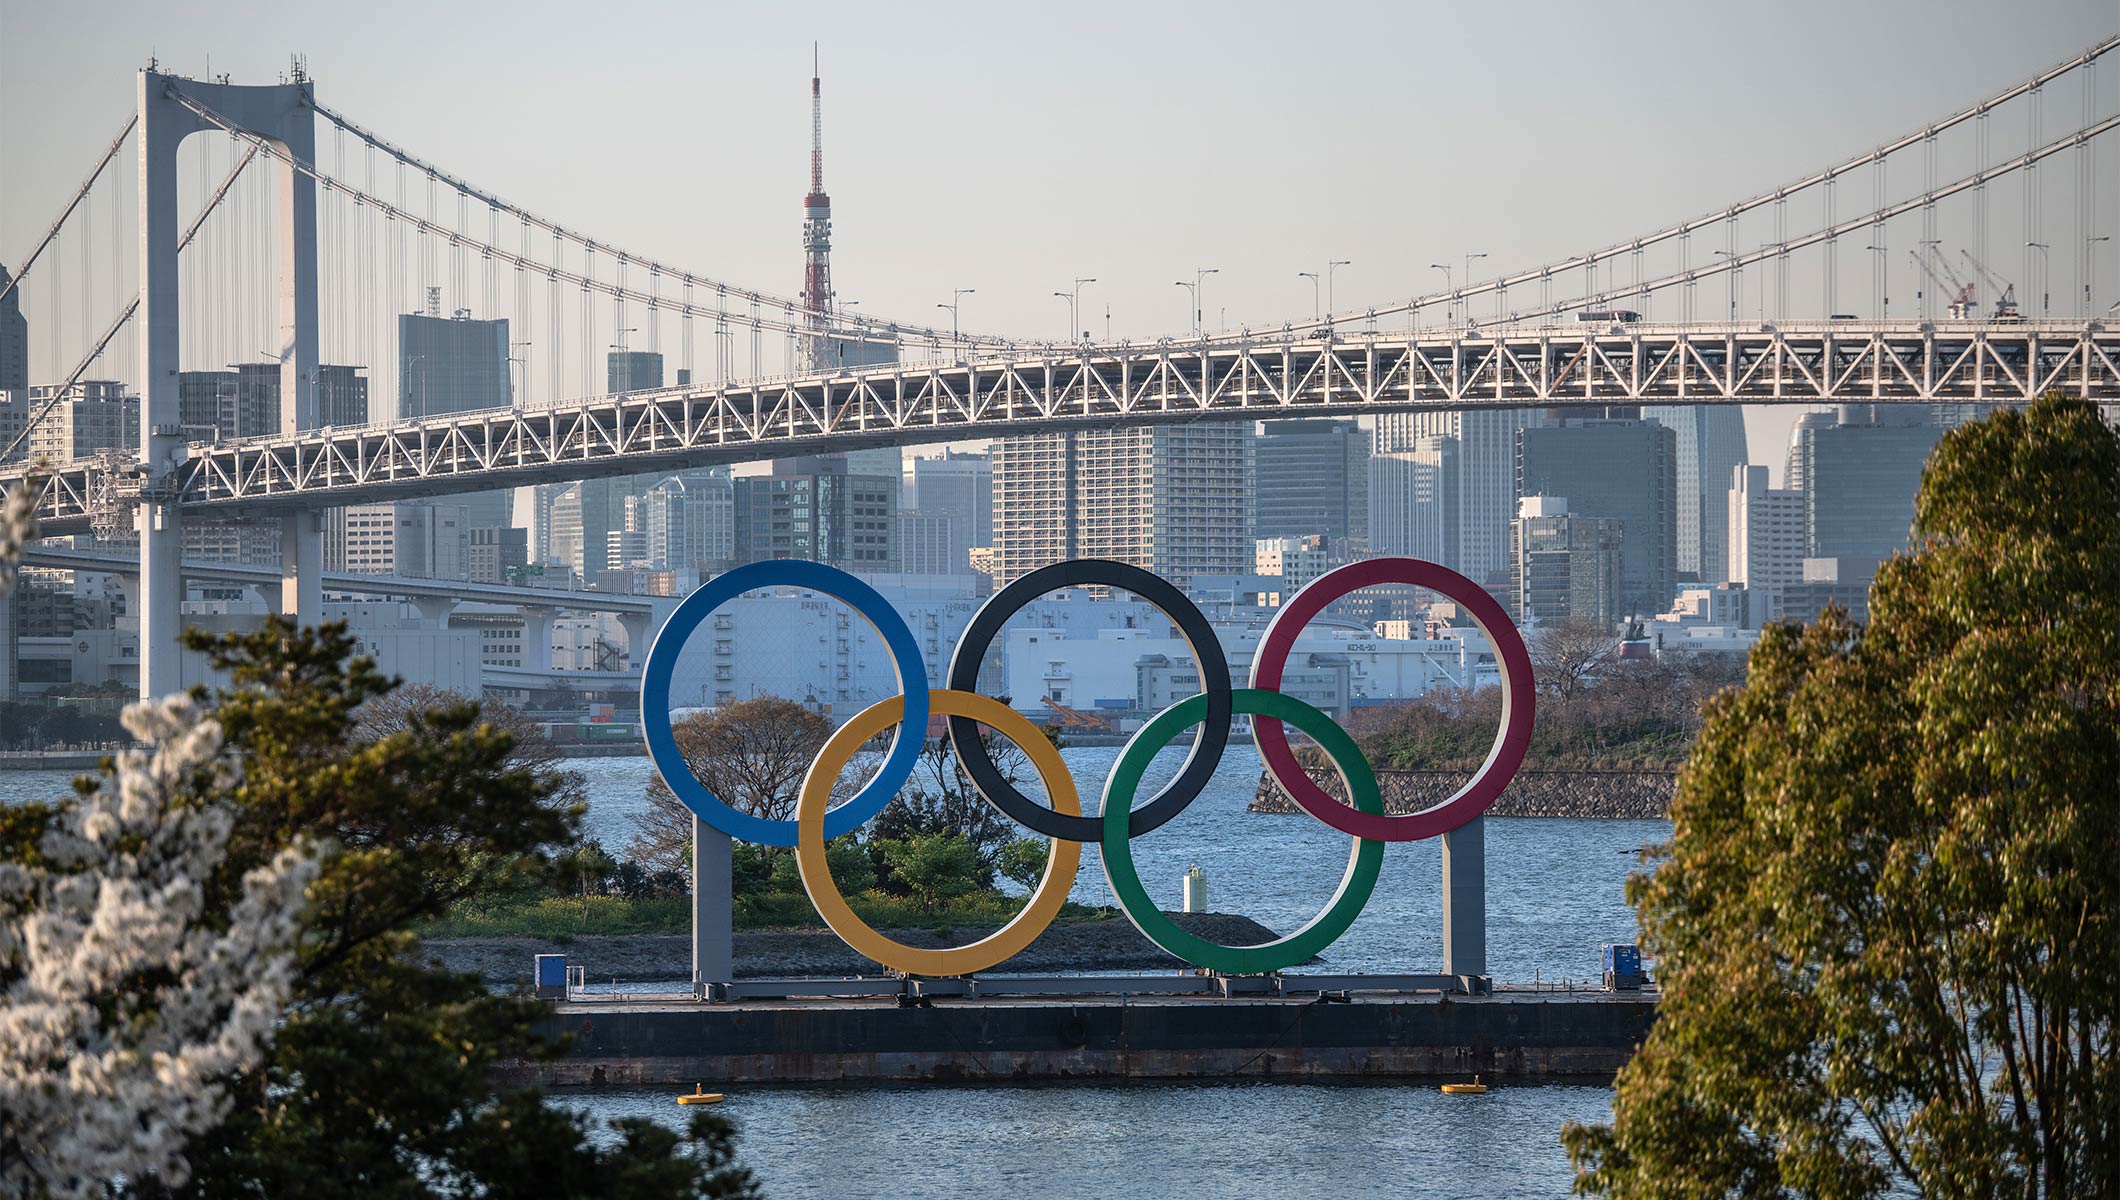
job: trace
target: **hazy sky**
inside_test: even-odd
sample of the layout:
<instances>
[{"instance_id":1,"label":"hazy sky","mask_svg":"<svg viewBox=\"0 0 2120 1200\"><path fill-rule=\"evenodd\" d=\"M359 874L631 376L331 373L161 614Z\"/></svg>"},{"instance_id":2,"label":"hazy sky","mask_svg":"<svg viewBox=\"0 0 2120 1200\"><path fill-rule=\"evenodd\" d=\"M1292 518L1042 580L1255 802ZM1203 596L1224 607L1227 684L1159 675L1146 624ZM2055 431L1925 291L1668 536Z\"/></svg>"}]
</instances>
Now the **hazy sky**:
<instances>
[{"instance_id":1,"label":"hazy sky","mask_svg":"<svg viewBox=\"0 0 2120 1200\"><path fill-rule=\"evenodd\" d=\"M0 0L0 262L17 263L132 105L132 71L155 54L168 70L271 82L300 51L325 103L484 187L600 238L711 275L793 295L800 287L799 204L807 182L809 45L822 42L828 186L834 201L836 286L868 312L947 322L933 306L963 286L965 327L1024 336L1063 337L1067 306L1050 295L1081 275L1091 332L1144 337L1185 329L1188 299L1172 282L1206 266L1209 324L1270 324L1310 313L1311 287L1295 275L1339 258L1338 306L1388 303L1441 282L1429 265L1485 251L1483 268L1524 266L1640 233L1771 187L1963 106L2120 28L2117 1L1708 4L1574 3L1327 5L1076 3L1062 5L700 4L106 4ZM1785 413L1754 418L1754 458L1778 462Z\"/></svg>"}]
</instances>

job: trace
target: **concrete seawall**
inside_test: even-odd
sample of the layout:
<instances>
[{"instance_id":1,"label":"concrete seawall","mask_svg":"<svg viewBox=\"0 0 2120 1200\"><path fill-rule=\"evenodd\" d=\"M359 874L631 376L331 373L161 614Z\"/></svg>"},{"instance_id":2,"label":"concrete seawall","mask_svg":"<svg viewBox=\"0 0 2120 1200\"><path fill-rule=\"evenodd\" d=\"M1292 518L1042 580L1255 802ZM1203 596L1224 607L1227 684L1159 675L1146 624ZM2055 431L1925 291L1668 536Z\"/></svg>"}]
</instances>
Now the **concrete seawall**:
<instances>
[{"instance_id":1,"label":"concrete seawall","mask_svg":"<svg viewBox=\"0 0 2120 1200\"><path fill-rule=\"evenodd\" d=\"M1667 816L1676 776L1664 771L1569 771L1521 770L1485 815L1497 817L1559 817L1624 819L1662 818ZM1470 772L1411 770L1378 770L1377 775L1388 813L1417 812L1447 799L1469 778ZM1262 772L1250 809L1255 812L1296 813L1301 811L1271 777ZM1336 773L1323 767L1312 770L1312 777L1332 795L1343 792Z\"/></svg>"},{"instance_id":2,"label":"concrete seawall","mask_svg":"<svg viewBox=\"0 0 2120 1200\"><path fill-rule=\"evenodd\" d=\"M569 1003L558 1005L540 1032L571 1039L565 1058L509 1063L498 1072L500 1082L564 1087L738 1085L894 1082L1003 1082L1070 1079L1152 1080L1216 1078L1457 1077L1475 1073L1494 1078L1609 1076L1627 1061L1654 1019L1655 995L1503 991L1486 997L1357 992L1347 1004L1264 997L963 998L938 1000L932 1008L900 1007L894 998L762 1001L729 1004Z\"/></svg>"}]
</instances>

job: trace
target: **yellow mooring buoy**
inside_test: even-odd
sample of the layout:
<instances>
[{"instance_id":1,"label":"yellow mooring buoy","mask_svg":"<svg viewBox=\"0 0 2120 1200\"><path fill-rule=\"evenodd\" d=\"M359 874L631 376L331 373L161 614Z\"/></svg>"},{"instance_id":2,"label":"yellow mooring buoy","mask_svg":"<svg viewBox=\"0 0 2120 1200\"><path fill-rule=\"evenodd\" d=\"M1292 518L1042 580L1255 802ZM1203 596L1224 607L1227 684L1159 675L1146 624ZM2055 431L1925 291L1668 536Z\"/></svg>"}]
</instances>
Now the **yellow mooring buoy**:
<instances>
[{"instance_id":1,"label":"yellow mooring buoy","mask_svg":"<svg viewBox=\"0 0 2120 1200\"><path fill-rule=\"evenodd\" d=\"M695 1093L688 1095L679 1095L676 1102L680 1105L694 1105L715 1104L723 1101L726 1096L722 1093L705 1093L702 1084L695 1084Z\"/></svg>"},{"instance_id":2,"label":"yellow mooring buoy","mask_svg":"<svg viewBox=\"0 0 2120 1200\"><path fill-rule=\"evenodd\" d=\"M1442 1084L1440 1090L1443 1094L1462 1095L1485 1095L1489 1089L1482 1083L1476 1074L1474 1081L1468 1084L1460 1083Z\"/></svg>"}]
</instances>

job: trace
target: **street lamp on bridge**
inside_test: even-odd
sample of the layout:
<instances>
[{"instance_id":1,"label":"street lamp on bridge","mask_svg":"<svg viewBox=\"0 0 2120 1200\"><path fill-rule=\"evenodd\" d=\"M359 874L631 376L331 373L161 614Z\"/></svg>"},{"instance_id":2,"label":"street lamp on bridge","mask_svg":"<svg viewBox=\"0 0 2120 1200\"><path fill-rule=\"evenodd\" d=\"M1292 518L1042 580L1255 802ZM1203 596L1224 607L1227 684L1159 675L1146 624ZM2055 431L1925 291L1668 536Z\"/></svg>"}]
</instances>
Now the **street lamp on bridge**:
<instances>
[{"instance_id":1,"label":"street lamp on bridge","mask_svg":"<svg viewBox=\"0 0 2120 1200\"><path fill-rule=\"evenodd\" d=\"M1299 272L1297 277L1309 279L1313 285L1313 316L1315 320L1321 318L1321 311L1319 295L1320 277L1318 273L1308 272Z\"/></svg>"},{"instance_id":2,"label":"street lamp on bridge","mask_svg":"<svg viewBox=\"0 0 2120 1200\"><path fill-rule=\"evenodd\" d=\"M1326 275L1326 308L1333 308L1333 278L1338 267L1352 264L1350 260L1333 260L1328 262L1328 269Z\"/></svg>"},{"instance_id":3,"label":"street lamp on bridge","mask_svg":"<svg viewBox=\"0 0 2120 1200\"><path fill-rule=\"evenodd\" d=\"M2050 315L2050 288L2048 284L2050 244L2028 240L2025 244L2028 249L2037 249L2040 253L2040 273L2039 282L2041 290L2041 316Z\"/></svg>"},{"instance_id":4,"label":"street lamp on bridge","mask_svg":"<svg viewBox=\"0 0 2120 1200\"><path fill-rule=\"evenodd\" d=\"M948 309L952 315L952 342L954 346L959 340L958 313L962 295L975 294L976 289L965 288L953 289L953 300L946 304L939 302L935 307Z\"/></svg>"},{"instance_id":5,"label":"street lamp on bridge","mask_svg":"<svg viewBox=\"0 0 2120 1200\"><path fill-rule=\"evenodd\" d=\"M1879 320L1888 320L1889 308L1889 298L1887 282L1888 264L1886 257L1889 251L1884 247L1875 244L1864 247L1868 251L1873 252L1879 256L1876 265L1877 292L1880 299Z\"/></svg>"},{"instance_id":6,"label":"street lamp on bridge","mask_svg":"<svg viewBox=\"0 0 2120 1200\"><path fill-rule=\"evenodd\" d=\"M1454 292L1455 288L1453 277L1453 269L1450 265L1441 263L1431 263L1429 267L1442 271L1446 278L1446 292ZM1454 322L1454 302L1446 305L1446 325Z\"/></svg>"},{"instance_id":7,"label":"street lamp on bridge","mask_svg":"<svg viewBox=\"0 0 2120 1200\"><path fill-rule=\"evenodd\" d=\"M1204 310L1201 304L1201 290L1204 284L1204 275L1219 273L1217 268L1196 269L1194 282L1175 281L1173 285L1187 287L1191 294L1192 304L1193 330L1196 335L1204 335Z\"/></svg>"},{"instance_id":8,"label":"street lamp on bridge","mask_svg":"<svg viewBox=\"0 0 2120 1200\"><path fill-rule=\"evenodd\" d=\"M1083 284L1097 282L1094 277L1078 277L1073 282L1073 289L1068 292L1054 292L1054 296L1062 298L1068 301L1070 313L1070 341L1080 340L1079 307L1079 295Z\"/></svg>"},{"instance_id":9,"label":"street lamp on bridge","mask_svg":"<svg viewBox=\"0 0 2120 1200\"><path fill-rule=\"evenodd\" d=\"M2085 246L2083 290L2084 294L2084 315L2088 316L2095 315L2096 310L2094 288L2096 256L2097 256L2096 243L2112 241L2110 234L2087 237Z\"/></svg>"}]
</instances>

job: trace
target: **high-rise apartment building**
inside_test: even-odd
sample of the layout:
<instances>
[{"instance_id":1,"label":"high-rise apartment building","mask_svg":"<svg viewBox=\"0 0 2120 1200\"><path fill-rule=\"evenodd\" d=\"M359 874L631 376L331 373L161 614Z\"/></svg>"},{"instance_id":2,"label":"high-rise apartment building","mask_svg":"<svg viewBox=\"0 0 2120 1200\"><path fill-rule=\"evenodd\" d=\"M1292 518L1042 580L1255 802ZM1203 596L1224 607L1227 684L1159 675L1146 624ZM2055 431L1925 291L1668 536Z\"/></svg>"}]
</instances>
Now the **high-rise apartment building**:
<instances>
[{"instance_id":1,"label":"high-rise apartment building","mask_svg":"<svg viewBox=\"0 0 2120 1200\"><path fill-rule=\"evenodd\" d=\"M16 288L0 300L0 391L26 391L28 387L28 343L27 322L20 308L21 288ZM12 278L5 266L0 266L0 291L5 291Z\"/></svg>"},{"instance_id":2,"label":"high-rise apartment building","mask_svg":"<svg viewBox=\"0 0 2120 1200\"><path fill-rule=\"evenodd\" d=\"M1712 585L1728 579L1728 492L1733 470L1747 462L1747 444L1742 409L1732 405L1698 405L1694 406L1652 406L1641 409L1643 418L1669 426L1677 435L1676 475L1679 499L1677 517L1677 570Z\"/></svg>"},{"instance_id":3,"label":"high-rise apartment building","mask_svg":"<svg viewBox=\"0 0 2120 1200\"><path fill-rule=\"evenodd\" d=\"M91 456L105 448L137 450L140 444L139 397L127 394L121 381L82 380L63 390L58 385L42 385L28 388L27 412L35 414L56 397L58 401L30 430L27 446L30 459L42 457L56 464Z\"/></svg>"},{"instance_id":4,"label":"high-rise apartment building","mask_svg":"<svg viewBox=\"0 0 2120 1200\"><path fill-rule=\"evenodd\" d=\"M1571 516L1616 518L1623 526L1622 593L1623 613L1642 616L1664 612L1677 592L1676 536L1679 493L1676 477L1677 434L1667 426L1651 421L1598 418L1521 431L1517 486L1525 497L1565 497Z\"/></svg>"},{"instance_id":5,"label":"high-rise apartment building","mask_svg":"<svg viewBox=\"0 0 2120 1200\"><path fill-rule=\"evenodd\" d=\"M1843 405L1836 425L1811 430L1800 444L1808 557L1873 564L1910 545L1915 498L1927 458L1944 431L1915 407Z\"/></svg>"},{"instance_id":6,"label":"high-rise apartment building","mask_svg":"<svg viewBox=\"0 0 2120 1200\"><path fill-rule=\"evenodd\" d=\"M1512 527L1511 593L1518 620L1533 624L1551 624L1573 619L1612 627L1626 611L1622 596L1624 532L1619 519L1570 514L1566 498L1533 496L1523 499Z\"/></svg>"},{"instance_id":7,"label":"high-rise apartment building","mask_svg":"<svg viewBox=\"0 0 2120 1200\"><path fill-rule=\"evenodd\" d=\"M775 460L771 475L735 479L735 559L740 563L778 559L801 559L826 563L849 571L890 573L899 570L894 544L900 479L852 475L844 458L820 456Z\"/></svg>"},{"instance_id":8,"label":"high-rise apartment building","mask_svg":"<svg viewBox=\"0 0 2120 1200\"><path fill-rule=\"evenodd\" d=\"M1244 574L1253 565L1252 496L1255 473L1253 428L1248 422L1221 422L999 439L994 446L994 577L998 587L1051 562L1080 557L1110 558L1151 570L1183 588L1196 576Z\"/></svg>"},{"instance_id":9,"label":"high-rise apartment building","mask_svg":"<svg viewBox=\"0 0 2120 1200\"><path fill-rule=\"evenodd\" d=\"M1255 539L1253 572L1259 575L1280 577L1283 597L1290 595L1340 564L1345 556L1335 553L1333 540L1319 534L1300 536L1286 536Z\"/></svg>"},{"instance_id":10,"label":"high-rise apartment building","mask_svg":"<svg viewBox=\"0 0 2120 1200\"><path fill-rule=\"evenodd\" d=\"M1506 581L1510 567L1510 528L1516 512L1516 463L1518 431L1547 424L1545 414L1538 409L1480 410L1387 414L1376 417L1373 450L1381 455L1416 450L1422 438L1454 437L1459 444L1458 565L1454 568L1480 584Z\"/></svg>"},{"instance_id":11,"label":"high-rise apartment building","mask_svg":"<svg viewBox=\"0 0 2120 1200\"><path fill-rule=\"evenodd\" d=\"M1729 581L1756 591L1793 585L1803 581L1803 561L1807 554L1804 494L1798 490L1770 488L1768 467L1745 465L1732 470L1732 485L1726 495Z\"/></svg>"},{"instance_id":12,"label":"high-rise apartment building","mask_svg":"<svg viewBox=\"0 0 2120 1200\"><path fill-rule=\"evenodd\" d=\"M1255 532L1258 538L1301 537L1316 534L1329 539L1369 539L1369 436L1350 420L1296 419L1264 422L1257 435L1255 459Z\"/></svg>"},{"instance_id":13,"label":"high-rise apartment building","mask_svg":"<svg viewBox=\"0 0 2120 1200\"><path fill-rule=\"evenodd\" d=\"M1462 526L1460 505L1463 499L1459 444L1453 437L1428 437L1415 440L1415 448L1371 456L1369 463L1369 545L1378 554L1419 558L1462 572L1460 541Z\"/></svg>"}]
</instances>

